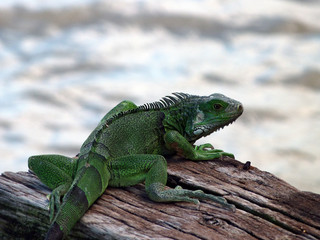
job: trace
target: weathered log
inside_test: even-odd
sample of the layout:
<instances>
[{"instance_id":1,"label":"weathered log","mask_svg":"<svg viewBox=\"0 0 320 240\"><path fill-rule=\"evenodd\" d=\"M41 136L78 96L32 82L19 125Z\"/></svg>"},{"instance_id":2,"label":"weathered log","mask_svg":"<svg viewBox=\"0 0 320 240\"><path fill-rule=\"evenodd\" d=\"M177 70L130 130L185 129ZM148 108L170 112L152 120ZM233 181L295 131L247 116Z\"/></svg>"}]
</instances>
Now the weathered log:
<instances>
[{"instance_id":1,"label":"weathered log","mask_svg":"<svg viewBox=\"0 0 320 240\"><path fill-rule=\"evenodd\" d=\"M156 203L149 200L142 184L131 187L121 188L107 188L106 192L95 203L75 226L70 234L68 239L217 239L320 239L320 195L309 192L300 191L271 174L243 164L226 156L223 161L218 160L195 162L175 158L168 160L169 185L173 186L177 184L187 189L201 189L208 193L224 196L228 201L236 206L236 212L228 211L209 201L204 201L198 206L188 203ZM40 239L44 237L49 225L48 202L46 195L50 193L49 189L41 183L34 174L25 172L14 173L5 171L0 177L0 239Z\"/></svg>"}]
</instances>

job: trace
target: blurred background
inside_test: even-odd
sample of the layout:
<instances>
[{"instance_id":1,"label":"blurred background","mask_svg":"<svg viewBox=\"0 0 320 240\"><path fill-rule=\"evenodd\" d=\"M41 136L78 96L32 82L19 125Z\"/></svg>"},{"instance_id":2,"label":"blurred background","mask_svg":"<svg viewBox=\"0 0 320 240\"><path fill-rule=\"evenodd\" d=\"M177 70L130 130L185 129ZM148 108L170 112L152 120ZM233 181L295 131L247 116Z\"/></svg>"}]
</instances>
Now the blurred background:
<instances>
[{"instance_id":1,"label":"blurred background","mask_svg":"<svg viewBox=\"0 0 320 240\"><path fill-rule=\"evenodd\" d=\"M221 131L203 139L199 143L210 142L216 147L235 154L236 158L242 162L251 161L253 166L272 173L300 189L320 193L320 20L320 2L309 0L261 0L255 3L249 0L203 0L163 1L59 0L52 1L34 0L1 0L0 5L0 152L1 158L0 171L27 171L27 158L34 154L56 153L72 156L77 154L82 143L107 111L123 99L131 100L139 105L156 100L173 92L183 92L200 95L207 95L218 92L241 101L246 111L236 122Z\"/></svg>"}]
</instances>

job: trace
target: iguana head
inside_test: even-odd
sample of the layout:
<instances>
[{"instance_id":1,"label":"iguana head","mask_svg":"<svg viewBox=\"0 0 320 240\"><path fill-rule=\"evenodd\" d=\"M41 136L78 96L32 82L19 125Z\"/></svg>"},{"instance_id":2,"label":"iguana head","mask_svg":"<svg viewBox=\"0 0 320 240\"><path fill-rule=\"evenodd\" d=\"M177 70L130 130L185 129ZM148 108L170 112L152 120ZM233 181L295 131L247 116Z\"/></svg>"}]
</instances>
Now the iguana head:
<instances>
[{"instance_id":1,"label":"iguana head","mask_svg":"<svg viewBox=\"0 0 320 240\"><path fill-rule=\"evenodd\" d=\"M194 141L204 136L206 136L228 125L233 122L241 115L243 111L243 107L241 103L235 100L229 98L221 94L216 93L206 97L199 97L197 101L194 101L193 113L191 118L188 119L185 130L187 137L190 140Z\"/></svg>"}]
</instances>

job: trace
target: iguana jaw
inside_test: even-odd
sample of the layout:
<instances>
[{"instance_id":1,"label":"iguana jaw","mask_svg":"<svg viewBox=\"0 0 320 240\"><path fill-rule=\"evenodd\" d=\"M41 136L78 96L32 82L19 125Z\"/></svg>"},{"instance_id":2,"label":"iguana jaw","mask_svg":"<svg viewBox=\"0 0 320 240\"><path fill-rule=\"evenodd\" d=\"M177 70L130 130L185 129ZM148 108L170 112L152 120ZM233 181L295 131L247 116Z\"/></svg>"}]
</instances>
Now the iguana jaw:
<instances>
[{"instance_id":1,"label":"iguana jaw","mask_svg":"<svg viewBox=\"0 0 320 240\"><path fill-rule=\"evenodd\" d=\"M230 125L231 124L235 121L237 117L232 120L223 124L224 125L219 125L217 126L214 124L201 125L195 126L193 130L193 134L196 139L198 139L202 137L206 136L214 132L218 131L226 126Z\"/></svg>"}]
</instances>

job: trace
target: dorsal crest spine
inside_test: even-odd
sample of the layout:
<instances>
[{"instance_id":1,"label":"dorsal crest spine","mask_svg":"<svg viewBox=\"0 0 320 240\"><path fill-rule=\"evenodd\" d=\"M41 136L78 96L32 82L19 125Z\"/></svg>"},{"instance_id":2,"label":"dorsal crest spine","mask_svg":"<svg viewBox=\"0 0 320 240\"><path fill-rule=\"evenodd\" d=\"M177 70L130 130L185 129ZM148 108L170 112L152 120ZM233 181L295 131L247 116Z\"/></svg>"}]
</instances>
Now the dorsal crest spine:
<instances>
[{"instance_id":1,"label":"dorsal crest spine","mask_svg":"<svg viewBox=\"0 0 320 240\"><path fill-rule=\"evenodd\" d=\"M178 92L172 94L175 96L168 96L164 97L158 101L150 103L147 103L138 107L135 109L130 110L122 112L119 113L113 116L106 121L106 125L110 125L113 121L125 115L138 112L153 110L156 110L167 109L180 103L193 96L188 94L182 93L176 93Z\"/></svg>"}]
</instances>

